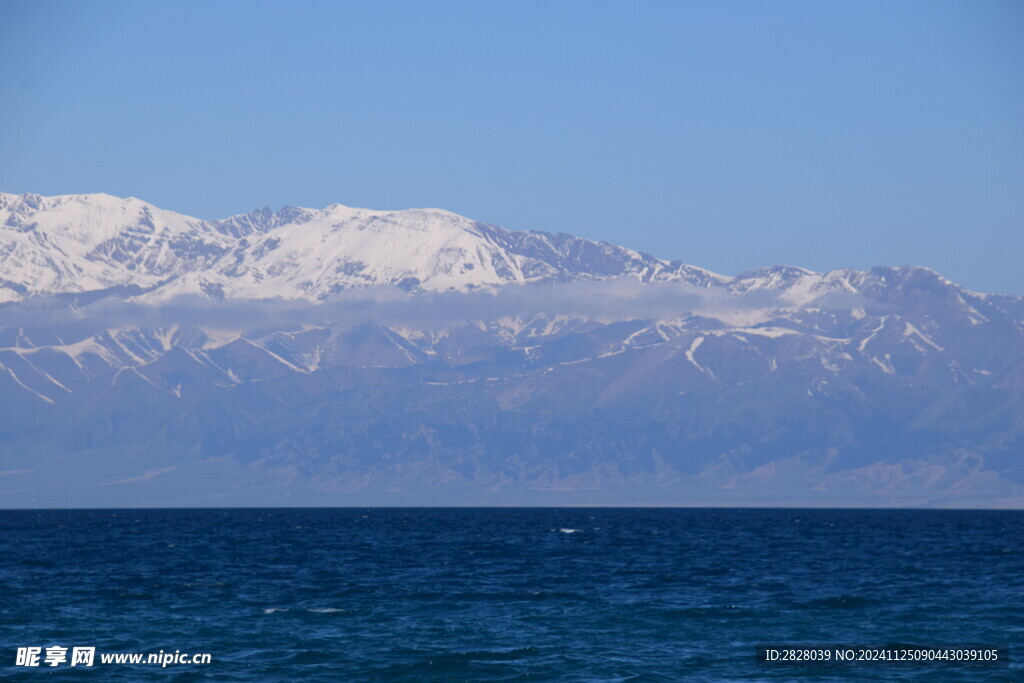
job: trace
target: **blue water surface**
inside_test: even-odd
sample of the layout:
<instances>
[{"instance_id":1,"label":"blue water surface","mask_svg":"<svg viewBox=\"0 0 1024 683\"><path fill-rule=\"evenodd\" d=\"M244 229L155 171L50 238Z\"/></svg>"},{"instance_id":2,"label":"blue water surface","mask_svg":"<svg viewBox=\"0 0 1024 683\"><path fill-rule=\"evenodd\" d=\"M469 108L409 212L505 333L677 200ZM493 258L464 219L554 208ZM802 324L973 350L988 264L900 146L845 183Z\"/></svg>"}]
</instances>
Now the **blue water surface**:
<instances>
[{"instance_id":1,"label":"blue water surface","mask_svg":"<svg viewBox=\"0 0 1024 683\"><path fill-rule=\"evenodd\" d=\"M94 680L343 681L451 681L1024 680L1024 599L1024 512L981 511L691 509L303 509L0 511L0 678L34 681L47 676ZM766 669L755 664L754 646L760 642L953 643L1011 643L1010 669ZM25 668L14 665L18 646L95 646L98 652L204 652L213 655L210 665L99 665Z\"/></svg>"}]
</instances>

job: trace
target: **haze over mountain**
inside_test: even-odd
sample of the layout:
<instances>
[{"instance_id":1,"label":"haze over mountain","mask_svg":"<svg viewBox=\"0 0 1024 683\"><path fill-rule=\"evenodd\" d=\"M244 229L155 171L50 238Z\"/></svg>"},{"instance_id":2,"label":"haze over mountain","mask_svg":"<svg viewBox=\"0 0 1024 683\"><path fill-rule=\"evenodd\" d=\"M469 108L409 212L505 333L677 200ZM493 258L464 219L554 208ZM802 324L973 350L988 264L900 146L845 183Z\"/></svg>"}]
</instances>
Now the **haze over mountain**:
<instances>
[{"instance_id":1,"label":"haze over mountain","mask_svg":"<svg viewBox=\"0 0 1024 683\"><path fill-rule=\"evenodd\" d=\"M1024 298L967 291L924 267L819 272L779 265L731 277L613 245L561 234L513 232L440 210L374 211L346 207L263 209L219 221L205 221L110 195L0 195L0 501L7 505L514 504L1024 505Z\"/></svg>"}]
</instances>

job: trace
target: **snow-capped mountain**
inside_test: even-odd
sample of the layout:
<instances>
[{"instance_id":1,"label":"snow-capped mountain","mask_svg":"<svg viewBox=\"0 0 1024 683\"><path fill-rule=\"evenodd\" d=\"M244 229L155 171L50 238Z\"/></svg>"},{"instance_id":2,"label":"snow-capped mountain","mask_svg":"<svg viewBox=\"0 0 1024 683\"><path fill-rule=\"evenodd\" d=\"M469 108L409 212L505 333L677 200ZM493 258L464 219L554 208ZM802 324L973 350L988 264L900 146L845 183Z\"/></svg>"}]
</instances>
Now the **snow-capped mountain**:
<instances>
[{"instance_id":1,"label":"snow-capped mountain","mask_svg":"<svg viewBox=\"0 0 1024 683\"><path fill-rule=\"evenodd\" d=\"M49 197L0 194L0 301L14 301L26 296L130 287L143 289L140 300L157 303L184 294L253 299L283 298L321 300L340 291L377 285L391 285L413 290L439 291L494 287L507 284L630 275L645 281L680 281L707 286L727 280L702 269L664 261L625 248L559 234L512 232L437 209L373 211L334 204L321 210L287 207L275 213L265 209L218 221L205 221L157 208L145 202L99 194Z\"/></svg>"},{"instance_id":2,"label":"snow-capped mountain","mask_svg":"<svg viewBox=\"0 0 1024 683\"><path fill-rule=\"evenodd\" d=\"M262 210L220 221L204 221L108 195L0 195L0 495L8 505L160 504L581 503L949 505L1024 506L1024 298L971 292L922 267L817 272L775 265L730 278L620 247L561 234L512 232L435 209L385 212L346 208Z\"/></svg>"}]
</instances>

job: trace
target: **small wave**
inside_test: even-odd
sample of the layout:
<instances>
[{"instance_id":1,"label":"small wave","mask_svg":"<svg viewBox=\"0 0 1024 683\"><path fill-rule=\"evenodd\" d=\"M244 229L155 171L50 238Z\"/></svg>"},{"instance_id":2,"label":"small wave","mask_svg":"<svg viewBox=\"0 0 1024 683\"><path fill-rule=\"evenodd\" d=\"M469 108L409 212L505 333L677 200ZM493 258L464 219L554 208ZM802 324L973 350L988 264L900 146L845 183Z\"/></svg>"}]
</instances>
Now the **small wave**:
<instances>
[{"instance_id":1,"label":"small wave","mask_svg":"<svg viewBox=\"0 0 1024 683\"><path fill-rule=\"evenodd\" d=\"M876 602L871 599L853 595L840 595L810 601L800 604L801 607L813 609L861 609L872 605Z\"/></svg>"},{"instance_id":2,"label":"small wave","mask_svg":"<svg viewBox=\"0 0 1024 683\"><path fill-rule=\"evenodd\" d=\"M758 611L731 605L722 605L718 606L706 606L682 608L674 608L659 610L659 612L667 617L675 619L682 618L692 619L713 618L726 618L735 619L743 617L749 617L758 615Z\"/></svg>"},{"instance_id":3,"label":"small wave","mask_svg":"<svg viewBox=\"0 0 1024 683\"><path fill-rule=\"evenodd\" d=\"M562 533L570 534L573 533L577 533L583 530L578 529L568 528L567 528L562 528L558 530Z\"/></svg>"},{"instance_id":4,"label":"small wave","mask_svg":"<svg viewBox=\"0 0 1024 683\"><path fill-rule=\"evenodd\" d=\"M272 614L278 612L285 612L289 611L288 608L270 607L272 608L267 608L263 610L263 614Z\"/></svg>"},{"instance_id":5,"label":"small wave","mask_svg":"<svg viewBox=\"0 0 1024 683\"><path fill-rule=\"evenodd\" d=\"M222 586L227 585L227 582L183 582L175 584L176 585L187 587L205 587Z\"/></svg>"},{"instance_id":6,"label":"small wave","mask_svg":"<svg viewBox=\"0 0 1024 683\"><path fill-rule=\"evenodd\" d=\"M323 614L333 613L344 612L345 610L341 608L311 608L307 611L317 613L325 613Z\"/></svg>"}]
</instances>

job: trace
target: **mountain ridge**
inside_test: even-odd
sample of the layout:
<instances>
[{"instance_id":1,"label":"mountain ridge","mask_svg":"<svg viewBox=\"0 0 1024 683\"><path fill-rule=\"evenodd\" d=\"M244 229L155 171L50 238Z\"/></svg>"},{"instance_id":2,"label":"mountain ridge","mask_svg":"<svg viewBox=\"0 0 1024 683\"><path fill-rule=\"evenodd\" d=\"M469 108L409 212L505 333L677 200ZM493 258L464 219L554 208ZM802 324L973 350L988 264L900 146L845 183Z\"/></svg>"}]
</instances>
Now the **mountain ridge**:
<instances>
[{"instance_id":1,"label":"mountain ridge","mask_svg":"<svg viewBox=\"0 0 1024 683\"><path fill-rule=\"evenodd\" d=\"M1024 507L1024 297L971 292L927 268L904 266L818 273L793 266L765 267L729 277L620 247L559 234L511 232L442 211L368 212L335 204L323 209L258 210L212 223L107 195L65 195L55 216L38 195L0 195L0 275L7 298L0 306L0 498L11 506L123 504L379 504L390 501L498 503L821 504Z\"/></svg>"},{"instance_id":2,"label":"mountain ridge","mask_svg":"<svg viewBox=\"0 0 1024 683\"><path fill-rule=\"evenodd\" d=\"M287 207L275 212L263 208L217 221L207 221L161 209L136 198L122 199L105 194L44 196L1 194L0 199L0 264L6 274L0 288L5 300L70 291L81 292L119 286L157 287L162 293L149 292L150 300L165 300L181 294L205 295L217 290L240 298L269 298L268 293L287 298L323 299L342 290L383 284L430 291L500 286L507 283L573 279L577 277L634 275L641 279L679 280L702 284L728 279L700 268L663 260L610 243L590 241L563 233L513 232L438 209L375 211L332 204L322 210ZM157 285L170 275L175 281Z\"/></svg>"}]
</instances>

